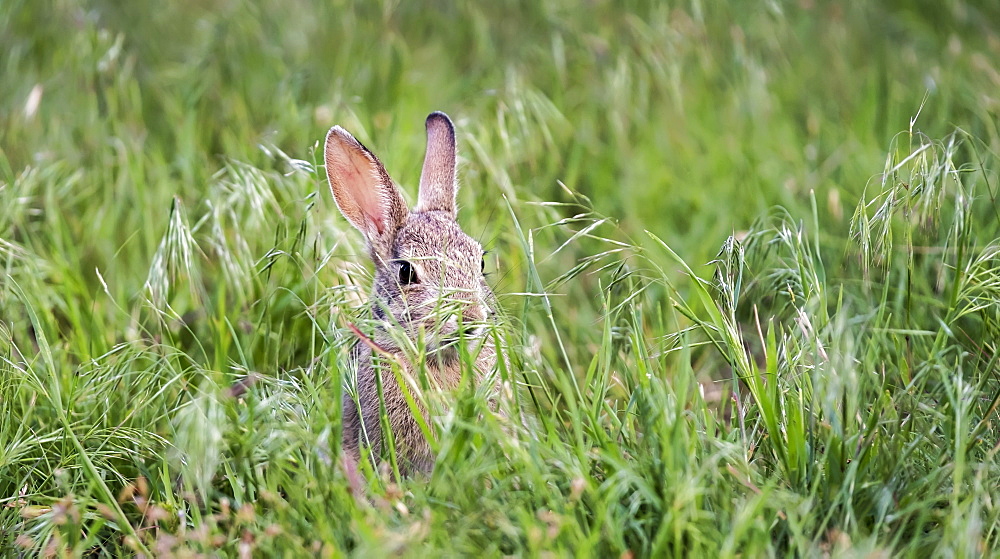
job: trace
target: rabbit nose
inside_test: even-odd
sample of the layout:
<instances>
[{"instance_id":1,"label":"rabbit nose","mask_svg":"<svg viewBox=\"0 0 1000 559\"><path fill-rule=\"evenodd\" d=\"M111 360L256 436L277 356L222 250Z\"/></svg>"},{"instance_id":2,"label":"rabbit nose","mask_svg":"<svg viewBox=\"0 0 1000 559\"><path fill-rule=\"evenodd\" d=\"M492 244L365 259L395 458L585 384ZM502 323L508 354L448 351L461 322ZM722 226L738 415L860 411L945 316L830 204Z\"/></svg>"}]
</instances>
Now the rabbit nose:
<instances>
[{"instance_id":1,"label":"rabbit nose","mask_svg":"<svg viewBox=\"0 0 1000 559\"><path fill-rule=\"evenodd\" d=\"M486 309L481 305L470 303L463 309L462 316L464 322L481 322L485 321L488 315Z\"/></svg>"},{"instance_id":2,"label":"rabbit nose","mask_svg":"<svg viewBox=\"0 0 1000 559\"><path fill-rule=\"evenodd\" d=\"M462 320L461 329L464 334L469 337L476 337L480 335L483 330L482 323L486 321L489 315L489 309L480 304L469 302L462 310Z\"/></svg>"}]
</instances>

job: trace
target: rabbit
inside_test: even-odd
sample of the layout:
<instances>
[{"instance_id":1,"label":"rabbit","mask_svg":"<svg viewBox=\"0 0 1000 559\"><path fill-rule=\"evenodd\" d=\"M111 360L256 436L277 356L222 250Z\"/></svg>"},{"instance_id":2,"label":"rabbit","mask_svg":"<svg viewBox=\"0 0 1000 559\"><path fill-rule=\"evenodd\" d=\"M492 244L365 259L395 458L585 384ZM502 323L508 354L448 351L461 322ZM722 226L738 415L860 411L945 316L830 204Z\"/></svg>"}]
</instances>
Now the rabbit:
<instances>
[{"instance_id":1,"label":"rabbit","mask_svg":"<svg viewBox=\"0 0 1000 559\"><path fill-rule=\"evenodd\" d=\"M426 118L427 146L419 184L418 204L410 212L401 193L377 157L343 128L335 125L326 136L324 154L327 177L335 202L345 218L363 234L375 269L373 290L369 303L372 317L378 325L370 338L360 334L350 353L356 373L356 394L347 389L343 398L343 447L347 457L357 462L364 448L370 447L375 457L380 456L383 440L376 375L380 375L387 417L402 473L431 471L435 459L387 360L395 360L403 368L403 379L418 379L420 368L411 361L412 352L399 344L417 347L420 336L425 349L427 378L431 387L447 390L458 385L462 374L457 344L463 342L476 354L473 376L477 387L489 381L494 389L497 353L486 326L495 321L495 297L486 281L483 246L462 231L456 219L456 144L454 126L447 115L436 111ZM426 408L418 402L419 411L428 419ZM407 387L412 395L415 387L407 380Z\"/></svg>"}]
</instances>

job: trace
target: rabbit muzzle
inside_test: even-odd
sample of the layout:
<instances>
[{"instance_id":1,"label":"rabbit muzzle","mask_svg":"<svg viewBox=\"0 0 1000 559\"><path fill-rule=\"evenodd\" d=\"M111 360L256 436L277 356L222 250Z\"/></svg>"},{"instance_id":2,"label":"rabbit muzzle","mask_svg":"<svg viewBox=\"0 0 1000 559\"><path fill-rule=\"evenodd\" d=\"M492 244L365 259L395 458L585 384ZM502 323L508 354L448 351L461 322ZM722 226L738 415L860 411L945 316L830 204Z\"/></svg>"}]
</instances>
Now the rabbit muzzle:
<instances>
[{"instance_id":1,"label":"rabbit muzzle","mask_svg":"<svg viewBox=\"0 0 1000 559\"><path fill-rule=\"evenodd\" d=\"M480 338L484 335L488 321L493 314L489 307L478 293L462 292L455 292L449 295L449 307L442 317L437 330L437 340L427 340L434 343L427 346L452 345L462 339L472 340Z\"/></svg>"}]
</instances>

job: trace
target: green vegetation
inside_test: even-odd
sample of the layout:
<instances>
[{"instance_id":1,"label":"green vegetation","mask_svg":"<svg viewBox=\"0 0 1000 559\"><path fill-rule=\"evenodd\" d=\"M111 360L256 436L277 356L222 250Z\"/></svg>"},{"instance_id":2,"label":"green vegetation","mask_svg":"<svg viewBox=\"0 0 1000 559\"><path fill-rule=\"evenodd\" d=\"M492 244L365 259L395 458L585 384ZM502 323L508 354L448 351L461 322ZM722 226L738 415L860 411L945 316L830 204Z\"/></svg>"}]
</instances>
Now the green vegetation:
<instances>
[{"instance_id":1,"label":"green vegetation","mask_svg":"<svg viewBox=\"0 0 1000 559\"><path fill-rule=\"evenodd\" d=\"M3 0L0 9L0 550L53 555L418 556L728 557L857 555L978 556L1000 550L1000 126L1000 4L893 0L881 3L797 2L458 2L182 1L154 4L92 0ZM358 478L341 466L339 445L340 379L370 279L359 235L339 216L323 179L318 146L329 126L340 123L376 152L413 198L423 151L423 118L432 110L446 110L459 128L462 227L491 250L486 267L507 311L504 419L467 387L435 424L439 461L430 478L402 479L365 462Z\"/></svg>"}]
</instances>

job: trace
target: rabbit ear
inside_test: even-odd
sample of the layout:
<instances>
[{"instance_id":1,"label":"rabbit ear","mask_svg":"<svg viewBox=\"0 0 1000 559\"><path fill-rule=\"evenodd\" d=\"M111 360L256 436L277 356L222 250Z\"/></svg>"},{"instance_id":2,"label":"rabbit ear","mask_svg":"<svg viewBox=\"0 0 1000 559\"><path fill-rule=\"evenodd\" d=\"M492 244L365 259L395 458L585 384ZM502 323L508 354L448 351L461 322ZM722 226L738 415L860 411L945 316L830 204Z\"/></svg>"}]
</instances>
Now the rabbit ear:
<instances>
[{"instance_id":1,"label":"rabbit ear","mask_svg":"<svg viewBox=\"0 0 1000 559\"><path fill-rule=\"evenodd\" d=\"M392 240L408 214L404 199L378 159L349 133L336 125L328 133L325 143L325 158L327 177L335 200L341 212L350 223L364 234L374 255L387 256Z\"/></svg>"},{"instance_id":2,"label":"rabbit ear","mask_svg":"<svg viewBox=\"0 0 1000 559\"><path fill-rule=\"evenodd\" d=\"M416 212L435 211L445 211L455 218L456 212L455 196L457 191L456 176L456 144L453 124L447 115L441 112L434 112L428 116L426 121L427 143L425 158L421 174Z\"/></svg>"}]
</instances>

